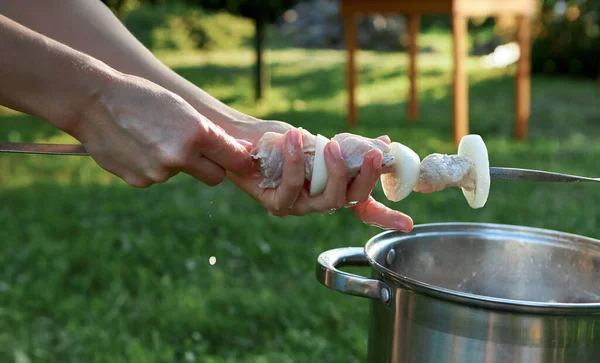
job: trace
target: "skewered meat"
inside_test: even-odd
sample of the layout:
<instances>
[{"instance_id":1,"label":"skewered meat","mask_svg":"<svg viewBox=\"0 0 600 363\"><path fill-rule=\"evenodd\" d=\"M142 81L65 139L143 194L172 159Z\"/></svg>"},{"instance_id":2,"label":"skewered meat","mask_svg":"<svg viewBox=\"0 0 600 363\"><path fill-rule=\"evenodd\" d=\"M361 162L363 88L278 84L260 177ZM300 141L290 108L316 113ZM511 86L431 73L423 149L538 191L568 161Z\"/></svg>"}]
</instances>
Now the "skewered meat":
<instances>
[{"instance_id":1,"label":"skewered meat","mask_svg":"<svg viewBox=\"0 0 600 363\"><path fill-rule=\"evenodd\" d=\"M267 132L261 138L251 151L253 158L258 159L261 172L264 178L259 185L262 188L276 188L281 182L283 172L284 156L285 134L271 132ZM377 139L372 139L361 136L348 133L341 133L334 136L332 140L336 141L340 146L341 152L348 168L349 176L349 182L357 175L361 167L365 154L372 149L376 148L382 151L383 155L382 166L385 167L393 165L394 159L391 153L390 146L381 140ZM302 130L303 151L305 156L305 179L312 180L317 137L305 130Z\"/></svg>"},{"instance_id":2,"label":"skewered meat","mask_svg":"<svg viewBox=\"0 0 600 363\"><path fill-rule=\"evenodd\" d=\"M472 160L456 155L450 155L435 153L429 155L422 160L420 167L419 179L414 189L415 192L428 193L440 191L448 187L459 187L471 191L475 189L474 164Z\"/></svg>"},{"instance_id":3,"label":"skewered meat","mask_svg":"<svg viewBox=\"0 0 600 363\"><path fill-rule=\"evenodd\" d=\"M489 164L486 146L479 135L468 135L462 138L456 156L436 153L429 155L421 161L415 152L400 143L394 142L389 145L378 139L372 139L348 133L342 133L332 137L339 145L348 170L348 183L359 173L366 152L376 148L383 152L382 166L387 170L381 177L384 193L389 200L397 202L409 195L411 191L426 193L440 191L449 187L460 187L467 201L472 208L480 208L484 206L488 197L490 186ZM280 185L283 174L285 135L267 131L251 151L253 158L258 159L263 179L258 185L262 188L274 188ZM328 139L321 135L313 135L306 130L302 130L305 178L311 182L310 194L314 195L324 191L328 178L324 160L324 148Z\"/></svg>"}]
</instances>

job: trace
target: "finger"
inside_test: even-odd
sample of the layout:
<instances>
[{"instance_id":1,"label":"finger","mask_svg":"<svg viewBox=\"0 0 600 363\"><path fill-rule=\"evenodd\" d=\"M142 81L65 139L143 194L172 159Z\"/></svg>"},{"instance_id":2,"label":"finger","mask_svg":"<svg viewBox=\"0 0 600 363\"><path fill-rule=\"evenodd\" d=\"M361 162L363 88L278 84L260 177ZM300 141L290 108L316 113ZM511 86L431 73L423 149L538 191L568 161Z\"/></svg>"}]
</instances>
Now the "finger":
<instances>
[{"instance_id":1,"label":"finger","mask_svg":"<svg viewBox=\"0 0 600 363\"><path fill-rule=\"evenodd\" d=\"M136 188L146 188L152 185L153 183L151 179L145 176L140 172L133 171L131 167L128 167L122 163L115 160L115 159L105 156L92 156L97 165L107 172L120 178L129 185Z\"/></svg>"},{"instance_id":2,"label":"finger","mask_svg":"<svg viewBox=\"0 0 600 363\"><path fill-rule=\"evenodd\" d=\"M236 143L237 142L243 146L247 151L251 151L253 144L250 142L246 140L242 139L236 139Z\"/></svg>"},{"instance_id":3,"label":"finger","mask_svg":"<svg viewBox=\"0 0 600 363\"><path fill-rule=\"evenodd\" d=\"M182 171L188 174L202 182L210 186L215 186L221 183L225 177L226 172L221 166L206 158L198 155L193 155L186 163Z\"/></svg>"},{"instance_id":4,"label":"finger","mask_svg":"<svg viewBox=\"0 0 600 363\"><path fill-rule=\"evenodd\" d=\"M137 175L128 173L124 175L122 179L129 185L136 188L147 188L156 183L153 182L153 181L146 177L141 175Z\"/></svg>"},{"instance_id":5,"label":"finger","mask_svg":"<svg viewBox=\"0 0 600 363\"><path fill-rule=\"evenodd\" d=\"M322 193L307 200L308 207L315 211L331 211L343 207L346 203L346 195L348 183L348 173L347 166L342 156L339 144L335 141L329 141L325 149L325 159L328 175L327 183L325 189Z\"/></svg>"},{"instance_id":6,"label":"finger","mask_svg":"<svg viewBox=\"0 0 600 363\"><path fill-rule=\"evenodd\" d=\"M293 204L298 197L300 190L304 187L305 178L304 157L301 133L298 129L293 129L286 132L285 138L284 157L284 163L282 181L274 193L273 212L279 215L288 215Z\"/></svg>"},{"instance_id":7,"label":"finger","mask_svg":"<svg viewBox=\"0 0 600 363\"><path fill-rule=\"evenodd\" d=\"M364 202L370 195L373 189L376 186L381 174L382 168L382 161L383 155L381 151L377 149L373 149L366 153L359 173L348 187L347 201L354 204Z\"/></svg>"},{"instance_id":8,"label":"finger","mask_svg":"<svg viewBox=\"0 0 600 363\"><path fill-rule=\"evenodd\" d=\"M389 145L391 142L391 140L388 135L381 135L383 136L379 136L377 139L384 141L385 143Z\"/></svg>"},{"instance_id":9,"label":"finger","mask_svg":"<svg viewBox=\"0 0 600 363\"><path fill-rule=\"evenodd\" d=\"M378 202L373 197L369 197L366 201L350 209L357 215L357 217L365 223L372 226L376 226L385 229L399 230L407 232L411 231L413 227L413 221L411 217L401 212L393 210Z\"/></svg>"},{"instance_id":10,"label":"finger","mask_svg":"<svg viewBox=\"0 0 600 363\"><path fill-rule=\"evenodd\" d=\"M215 124L209 121L204 121L205 128L203 134L198 139L203 156L224 168L233 172L243 174L247 173L252 168L252 158L246 146L239 142Z\"/></svg>"}]
</instances>

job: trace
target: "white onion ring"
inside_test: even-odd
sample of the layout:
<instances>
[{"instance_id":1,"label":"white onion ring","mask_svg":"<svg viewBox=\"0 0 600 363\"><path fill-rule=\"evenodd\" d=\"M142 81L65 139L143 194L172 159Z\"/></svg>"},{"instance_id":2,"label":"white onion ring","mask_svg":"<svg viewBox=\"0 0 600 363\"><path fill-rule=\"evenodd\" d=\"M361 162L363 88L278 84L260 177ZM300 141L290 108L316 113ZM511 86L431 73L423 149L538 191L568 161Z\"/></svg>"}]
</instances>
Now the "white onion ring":
<instances>
[{"instance_id":1,"label":"white onion ring","mask_svg":"<svg viewBox=\"0 0 600 363\"><path fill-rule=\"evenodd\" d=\"M324 153L324 149L326 145L329 141L329 139L319 134L318 133L317 137L315 149L315 155L314 159L313 166L312 176L310 184L310 197L320 193L324 191L328 180L328 173L325 162Z\"/></svg>"},{"instance_id":2,"label":"white onion ring","mask_svg":"<svg viewBox=\"0 0 600 363\"><path fill-rule=\"evenodd\" d=\"M391 201L397 202L407 197L412 191L419 180L420 164L420 158L413 150L397 142L392 142L390 145L392 154L395 160L392 173L382 174L380 178L385 196Z\"/></svg>"},{"instance_id":3,"label":"white onion ring","mask_svg":"<svg viewBox=\"0 0 600 363\"><path fill-rule=\"evenodd\" d=\"M488 198L491 182L489 171L489 160L486 146L481 136L474 134L463 136L458 147L458 155L462 157L468 158L473 161L474 165L475 190L469 191L461 188L466 199L470 207L475 209L483 207L486 203Z\"/></svg>"}]
</instances>

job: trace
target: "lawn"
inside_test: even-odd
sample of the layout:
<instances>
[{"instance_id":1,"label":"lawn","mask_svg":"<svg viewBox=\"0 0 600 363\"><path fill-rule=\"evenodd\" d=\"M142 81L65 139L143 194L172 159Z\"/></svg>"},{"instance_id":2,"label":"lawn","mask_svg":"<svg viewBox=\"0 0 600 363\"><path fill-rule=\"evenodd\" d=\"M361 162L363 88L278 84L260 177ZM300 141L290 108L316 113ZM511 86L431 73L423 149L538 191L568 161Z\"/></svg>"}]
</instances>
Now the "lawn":
<instances>
[{"instance_id":1,"label":"lawn","mask_svg":"<svg viewBox=\"0 0 600 363\"><path fill-rule=\"evenodd\" d=\"M318 254L333 247L362 246L368 238L382 231L359 222L347 209L331 214L281 218L269 216L260 206L227 182L211 189L182 174L165 184L136 190L103 171L88 158L0 154L0 362L111 362L115 363L192 362L220 363L231 362L365 362L367 348L368 300L329 291L315 280L314 271ZM600 102L596 82L534 77L532 84L532 108L530 136L524 143L513 140L513 68L485 71L477 58L469 58L471 132L481 134L488 145L491 165L536 168L600 177ZM287 49L269 51L272 86L264 103L252 103L250 68L253 54L247 49L191 53L163 53L159 55L167 64L220 99L245 112L267 119L279 119L327 136L348 130L345 116L344 53L338 51ZM436 33L422 36L422 45L432 44L438 52L420 55L419 74L421 119L413 124L406 119L406 54L360 52L359 125L350 132L373 137L384 134L411 147L422 157L432 152L454 153L456 149L451 140L450 37ZM425 195L414 193L401 203L387 202L379 185L374 193L376 198L411 215L416 224L451 221L507 223L554 229L600 238L599 222L600 188L594 185L494 182L486 208L471 210L458 189ZM6 111L0 119L0 140L50 142L68 142L73 140L35 118Z\"/></svg>"}]
</instances>

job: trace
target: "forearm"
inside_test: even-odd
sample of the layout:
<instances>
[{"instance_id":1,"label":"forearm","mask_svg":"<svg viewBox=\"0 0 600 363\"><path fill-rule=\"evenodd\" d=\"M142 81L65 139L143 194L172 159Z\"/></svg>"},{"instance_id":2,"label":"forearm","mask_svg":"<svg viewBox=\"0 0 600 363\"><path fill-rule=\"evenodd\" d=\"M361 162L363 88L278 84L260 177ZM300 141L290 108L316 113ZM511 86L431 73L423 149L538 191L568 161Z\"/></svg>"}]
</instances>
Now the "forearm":
<instances>
[{"instance_id":1,"label":"forearm","mask_svg":"<svg viewBox=\"0 0 600 363\"><path fill-rule=\"evenodd\" d=\"M104 85L116 72L101 62L33 31L5 17L0 14L0 103L11 108L43 118L58 128L69 132L73 129L81 112L99 96Z\"/></svg>"},{"instance_id":2,"label":"forearm","mask_svg":"<svg viewBox=\"0 0 600 363\"><path fill-rule=\"evenodd\" d=\"M94 57L104 62L115 69L124 73L131 74L147 79L179 95L206 117L223 127L227 132L234 133L239 129L240 122L254 122L253 118L227 106L182 77L164 65L129 32L103 3L93 0L63 0L59 1L39 0L0 0L0 12L25 26Z\"/></svg>"}]
</instances>

